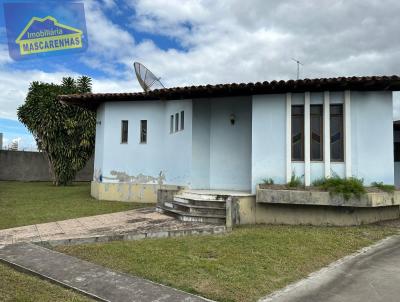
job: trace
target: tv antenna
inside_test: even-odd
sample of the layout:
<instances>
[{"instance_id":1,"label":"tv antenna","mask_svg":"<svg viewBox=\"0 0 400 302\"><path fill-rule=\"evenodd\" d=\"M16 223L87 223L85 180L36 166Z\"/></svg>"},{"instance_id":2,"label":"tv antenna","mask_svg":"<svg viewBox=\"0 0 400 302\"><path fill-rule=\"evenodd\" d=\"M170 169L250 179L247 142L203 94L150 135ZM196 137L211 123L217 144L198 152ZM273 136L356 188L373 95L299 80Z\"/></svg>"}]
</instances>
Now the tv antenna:
<instances>
[{"instance_id":1,"label":"tv antenna","mask_svg":"<svg viewBox=\"0 0 400 302\"><path fill-rule=\"evenodd\" d=\"M299 79L300 75L300 65L304 66L304 64L298 60L293 58L291 59L297 63L297 80Z\"/></svg>"},{"instance_id":2,"label":"tv antenna","mask_svg":"<svg viewBox=\"0 0 400 302\"><path fill-rule=\"evenodd\" d=\"M142 64L138 62L134 62L134 67L137 79L140 85L146 93L151 90L154 89L158 89L165 88L163 84L162 84L160 80L162 78L157 78L151 71Z\"/></svg>"}]
</instances>

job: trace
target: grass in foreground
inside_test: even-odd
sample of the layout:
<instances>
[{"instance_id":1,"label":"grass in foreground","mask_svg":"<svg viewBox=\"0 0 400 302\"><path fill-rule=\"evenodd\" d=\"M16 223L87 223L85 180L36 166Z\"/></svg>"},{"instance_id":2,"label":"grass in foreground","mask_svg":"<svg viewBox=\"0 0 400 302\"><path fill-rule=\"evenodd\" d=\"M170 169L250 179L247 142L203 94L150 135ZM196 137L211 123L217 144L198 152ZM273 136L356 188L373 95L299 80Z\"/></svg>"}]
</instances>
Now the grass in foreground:
<instances>
[{"instance_id":1,"label":"grass in foreground","mask_svg":"<svg viewBox=\"0 0 400 302\"><path fill-rule=\"evenodd\" d=\"M94 301L69 290L65 289L59 286L32 276L16 271L3 264L0 264L0 300L5 302L10 301L39 302L51 302L60 301L75 302Z\"/></svg>"},{"instance_id":2,"label":"grass in foreground","mask_svg":"<svg viewBox=\"0 0 400 302\"><path fill-rule=\"evenodd\" d=\"M90 196L90 183L74 183L74 185L65 187L57 187L48 182L0 182L0 229L67 219L108 213L122 211L142 207L152 206L148 204L129 203L109 201L100 201L95 199Z\"/></svg>"},{"instance_id":3,"label":"grass in foreground","mask_svg":"<svg viewBox=\"0 0 400 302\"><path fill-rule=\"evenodd\" d=\"M57 247L59 251L121 271L139 276L193 293L199 294L218 301L254 301L294 281L304 277L310 273L340 258L389 235L395 233L393 229L375 226L349 227L266 226L256 226L254 227L241 227L228 234L219 236L207 236L159 239L128 242L117 242L77 246Z\"/></svg>"}]
</instances>

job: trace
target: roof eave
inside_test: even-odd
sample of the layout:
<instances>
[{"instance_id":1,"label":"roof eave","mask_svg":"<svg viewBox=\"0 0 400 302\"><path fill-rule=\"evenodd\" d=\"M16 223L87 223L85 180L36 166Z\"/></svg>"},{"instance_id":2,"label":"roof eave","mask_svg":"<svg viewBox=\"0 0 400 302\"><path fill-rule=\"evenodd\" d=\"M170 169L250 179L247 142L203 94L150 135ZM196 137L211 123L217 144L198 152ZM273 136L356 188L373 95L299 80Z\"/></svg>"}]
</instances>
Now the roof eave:
<instances>
[{"instance_id":1,"label":"roof eave","mask_svg":"<svg viewBox=\"0 0 400 302\"><path fill-rule=\"evenodd\" d=\"M99 104L103 102L114 101L130 101L163 100L195 99L202 98L258 95L263 94L274 94L291 92L295 93L308 91L315 92L352 90L363 91L371 91L375 90L386 91L391 91L400 90L400 77L396 76L374 76L370 77L348 77L313 79L292 80L284 81L259 82L255 83L225 84L198 86L179 87L153 90L146 93L142 92L130 93L109 93L89 94L65 95L58 97L62 102L83 107L95 111Z\"/></svg>"}]
</instances>

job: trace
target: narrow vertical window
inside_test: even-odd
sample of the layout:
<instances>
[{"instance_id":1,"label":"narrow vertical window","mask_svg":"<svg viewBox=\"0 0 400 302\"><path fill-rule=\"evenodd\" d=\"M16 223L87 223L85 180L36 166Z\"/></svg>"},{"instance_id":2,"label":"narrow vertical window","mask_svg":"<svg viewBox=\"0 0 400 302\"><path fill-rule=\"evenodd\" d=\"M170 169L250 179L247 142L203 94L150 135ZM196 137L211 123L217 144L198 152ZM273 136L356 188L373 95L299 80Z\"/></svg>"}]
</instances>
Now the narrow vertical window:
<instances>
[{"instance_id":1,"label":"narrow vertical window","mask_svg":"<svg viewBox=\"0 0 400 302\"><path fill-rule=\"evenodd\" d=\"M147 120L141 120L140 123L140 143L144 143L143 144L147 143Z\"/></svg>"},{"instance_id":2,"label":"narrow vertical window","mask_svg":"<svg viewBox=\"0 0 400 302\"><path fill-rule=\"evenodd\" d=\"M175 132L179 131L179 113L176 113L175 116Z\"/></svg>"},{"instance_id":3,"label":"narrow vertical window","mask_svg":"<svg viewBox=\"0 0 400 302\"><path fill-rule=\"evenodd\" d=\"M400 162L400 142L394 142L394 162Z\"/></svg>"},{"instance_id":4,"label":"narrow vertical window","mask_svg":"<svg viewBox=\"0 0 400 302\"><path fill-rule=\"evenodd\" d=\"M173 133L174 131L174 115L171 115L170 118L170 133Z\"/></svg>"},{"instance_id":5,"label":"narrow vertical window","mask_svg":"<svg viewBox=\"0 0 400 302\"><path fill-rule=\"evenodd\" d=\"M311 151L310 158L313 161L323 161L323 105L310 105L310 136L311 140L310 153Z\"/></svg>"},{"instance_id":6,"label":"narrow vertical window","mask_svg":"<svg viewBox=\"0 0 400 302\"><path fill-rule=\"evenodd\" d=\"M344 131L343 122L344 124L343 115L343 105L341 104L330 105L330 145L331 161L341 162L344 161Z\"/></svg>"},{"instance_id":7,"label":"narrow vertical window","mask_svg":"<svg viewBox=\"0 0 400 302\"><path fill-rule=\"evenodd\" d=\"M184 111L181 111L180 116L180 130L184 130Z\"/></svg>"},{"instance_id":8,"label":"narrow vertical window","mask_svg":"<svg viewBox=\"0 0 400 302\"><path fill-rule=\"evenodd\" d=\"M394 162L400 162L400 124L396 121L393 126L393 132L394 150Z\"/></svg>"},{"instance_id":9,"label":"narrow vertical window","mask_svg":"<svg viewBox=\"0 0 400 302\"><path fill-rule=\"evenodd\" d=\"M296 105L292 107L292 122L291 120L292 128L291 130L292 158L293 161L304 161L304 105Z\"/></svg>"},{"instance_id":10,"label":"narrow vertical window","mask_svg":"<svg viewBox=\"0 0 400 302\"><path fill-rule=\"evenodd\" d=\"M121 143L128 143L128 120L122 120L121 123Z\"/></svg>"}]
</instances>

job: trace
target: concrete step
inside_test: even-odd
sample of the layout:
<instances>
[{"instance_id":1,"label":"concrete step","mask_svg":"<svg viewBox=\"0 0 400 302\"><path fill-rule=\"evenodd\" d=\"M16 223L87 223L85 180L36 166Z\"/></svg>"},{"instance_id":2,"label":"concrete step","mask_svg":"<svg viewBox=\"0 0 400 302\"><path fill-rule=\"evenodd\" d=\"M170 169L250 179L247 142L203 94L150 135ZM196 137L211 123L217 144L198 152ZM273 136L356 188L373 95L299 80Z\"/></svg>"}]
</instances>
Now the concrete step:
<instances>
[{"instance_id":1,"label":"concrete step","mask_svg":"<svg viewBox=\"0 0 400 302\"><path fill-rule=\"evenodd\" d=\"M165 203L164 205L158 205L157 207L158 211L162 212L163 213L174 217L182 221L195 222L199 222L213 224L225 224L225 219L226 215L220 215L204 214L190 213L181 211L165 205L166 204L168 204L169 203Z\"/></svg>"},{"instance_id":2,"label":"concrete step","mask_svg":"<svg viewBox=\"0 0 400 302\"><path fill-rule=\"evenodd\" d=\"M172 202L164 202L164 207L175 209L183 212L196 214L207 215L222 215L222 216L226 215L226 211L225 207L214 207L210 206L187 204L175 201L170 201Z\"/></svg>"},{"instance_id":3,"label":"concrete step","mask_svg":"<svg viewBox=\"0 0 400 302\"><path fill-rule=\"evenodd\" d=\"M211 194L205 193L196 192L188 191L180 191L178 195L176 196L183 198L197 200L209 200L213 201L214 200L218 200L225 201L227 197L228 196L223 195L210 193Z\"/></svg>"},{"instance_id":4,"label":"concrete step","mask_svg":"<svg viewBox=\"0 0 400 302\"><path fill-rule=\"evenodd\" d=\"M217 208L224 208L224 210L226 206L226 202L225 200L211 199L195 199L187 197L183 195L177 195L174 197L174 201L183 204L188 204L196 206L214 207Z\"/></svg>"}]
</instances>

